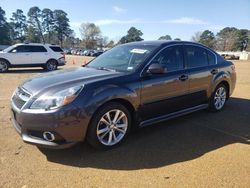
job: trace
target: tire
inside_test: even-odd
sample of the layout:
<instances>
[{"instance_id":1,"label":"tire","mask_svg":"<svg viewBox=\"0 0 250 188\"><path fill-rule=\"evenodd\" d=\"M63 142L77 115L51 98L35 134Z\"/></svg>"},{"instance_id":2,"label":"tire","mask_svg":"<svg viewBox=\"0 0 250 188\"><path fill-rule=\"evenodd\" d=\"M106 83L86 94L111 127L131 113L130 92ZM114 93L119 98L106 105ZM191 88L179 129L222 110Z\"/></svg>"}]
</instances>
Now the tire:
<instances>
[{"instance_id":1,"label":"tire","mask_svg":"<svg viewBox=\"0 0 250 188\"><path fill-rule=\"evenodd\" d=\"M57 70L58 64L56 60L50 60L45 64L44 69L48 71L52 71Z\"/></svg>"},{"instance_id":2,"label":"tire","mask_svg":"<svg viewBox=\"0 0 250 188\"><path fill-rule=\"evenodd\" d=\"M216 88L211 97L209 103L209 110L213 112L221 111L225 105L226 101L227 101L228 91L227 87L223 84L219 84Z\"/></svg>"},{"instance_id":3,"label":"tire","mask_svg":"<svg viewBox=\"0 0 250 188\"><path fill-rule=\"evenodd\" d=\"M93 116L88 128L87 137L86 137L89 144L98 149L106 150L111 149L118 146L119 145L124 141L129 133L131 126L131 116L129 112L126 107L125 107L119 103L114 102L110 102L105 105L98 110ZM112 123L115 121L116 119L116 123Z\"/></svg>"},{"instance_id":4,"label":"tire","mask_svg":"<svg viewBox=\"0 0 250 188\"><path fill-rule=\"evenodd\" d=\"M0 62L0 73L3 73L8 71L9 67L9 63L5 60L1 59Z\"/></svg>"}]
</instances>

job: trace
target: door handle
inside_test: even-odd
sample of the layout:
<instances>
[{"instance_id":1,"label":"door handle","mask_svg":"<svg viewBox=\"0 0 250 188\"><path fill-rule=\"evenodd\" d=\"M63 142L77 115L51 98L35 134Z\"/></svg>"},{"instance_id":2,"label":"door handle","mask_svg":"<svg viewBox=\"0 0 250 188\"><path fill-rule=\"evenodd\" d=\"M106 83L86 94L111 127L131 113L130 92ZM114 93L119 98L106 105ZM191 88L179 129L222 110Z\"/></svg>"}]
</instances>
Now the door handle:
<instances>
[{"instance_id":1,"label":"door handle","mask_svg":"<svg viewBox=\"0 0 250 188\"><path fill-rule=\"evenodd\" d=\"M188 79L188 75L184 74L185 75L181 75L179 78L180 81L184 81Z\"/></svg>"},{"instance_id":2,"label":"door handle","mask_svg":"<svg viewBox=\"0 0 250 188\"><path fill-rule=\"evenodd\" d=\"M218 69L213 69L212 71L211 69L211 74L215 75L216 74L218 73Z\"/></svg>"}]
</instances>

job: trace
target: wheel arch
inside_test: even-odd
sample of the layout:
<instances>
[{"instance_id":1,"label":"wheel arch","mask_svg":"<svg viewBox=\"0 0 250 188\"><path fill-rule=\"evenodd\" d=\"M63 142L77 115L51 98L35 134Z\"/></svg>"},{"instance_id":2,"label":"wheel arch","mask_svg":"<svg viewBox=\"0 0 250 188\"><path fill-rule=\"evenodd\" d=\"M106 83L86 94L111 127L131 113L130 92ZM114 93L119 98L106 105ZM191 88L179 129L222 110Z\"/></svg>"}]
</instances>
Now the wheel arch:
<instances>
[{"instance_id":1,"label":"wheel arch","mask_svg":"<svg viewBox=\"0 0 250 188\"><path fill-rule=\"evenodd\" d=\"M137 116L136 115L136 111L135 107L131 104L131 102L125 99L121 98L116 98L106 101L95 109L94 113L93 113L91 118L90 119L88 126L87 130L88 128L89 130L89 126L93 120L93 118L95 118L96 113L104 106L110 103L115 102L113 103L118 103L122 105L127 109L130 114L132 122L131 126L132 127L134 127L134 123L133 122L135 122Z\"/></svg>"},{"instance_id":2,"label":"wheel arch","mask_svg":"<svg viewBox=\"0 0 250 188\"><path fill-rule=\"evenodd\" d=\"M58 66L58 62L55 58L51 58L47 60L46 63L46 64L50 61L55 61L57 64Z\"/></svg>"},{"instance_id":3,"label":"wheel arch","mask_svg":"<svg viewBox=\"0 0 250 188\"><path fill-rule=\"evenodd\" d=\"M1 57L0 60L7 62L10 67L11 65L11 63L6 59Z\"/></svg>"},{"instance_id":4,"label":"wheel arch","mask_svg":"<svg viewBox=\"0 0 250 188\"><path fill-rule=\"evenodd\" d=\"M222 71L221 73L216 76L213 80L213 84L212 91L213 93L218 86L218 85L222 84L226 86L225 87L227 88L227 99L228 99L230 95L231 85L230 85L231 83L231 79L229 73L225 72L227 71Z\"/></svg>"}]
</instances>

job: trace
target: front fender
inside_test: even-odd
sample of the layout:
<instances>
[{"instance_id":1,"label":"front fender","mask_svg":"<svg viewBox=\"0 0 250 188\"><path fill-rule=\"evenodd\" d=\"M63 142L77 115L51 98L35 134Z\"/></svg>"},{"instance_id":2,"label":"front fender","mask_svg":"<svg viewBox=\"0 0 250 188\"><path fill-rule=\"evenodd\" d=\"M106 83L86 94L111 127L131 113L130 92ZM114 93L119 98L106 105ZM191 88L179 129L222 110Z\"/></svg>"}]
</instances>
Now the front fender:
<instances>
[{"instance_id":1,"label":"front fender","mask_svg":"<svg viewBox=\"0 0 250 188\"><path fill-rule=\"evenodd\" d=\"M86 92L84 96L85 101L83 105L81 105L84 109L85 112L90 116L92 116L98 108L107 102L113 100L117 99L124 100L128 102L136 109L139 107L140 101L139 91L137 91L128 87L124 86L123 87L116 85L106 85L104 86L98 87L95 89L89 89L89 92Z\"/></svg>"}]
</instances>

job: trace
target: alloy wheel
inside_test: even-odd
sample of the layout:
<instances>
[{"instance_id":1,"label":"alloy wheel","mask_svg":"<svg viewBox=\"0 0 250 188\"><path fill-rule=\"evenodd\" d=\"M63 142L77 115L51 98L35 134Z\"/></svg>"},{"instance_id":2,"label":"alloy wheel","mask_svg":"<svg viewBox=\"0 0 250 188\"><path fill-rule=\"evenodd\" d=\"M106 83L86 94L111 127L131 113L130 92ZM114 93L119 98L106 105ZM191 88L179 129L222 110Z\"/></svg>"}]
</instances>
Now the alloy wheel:
<instances>
[{"instance_id":1,"label":"alloy wheel","mask_svg":"<svg viewBox=\"0 0 250 188\"><path fill-rule=\"evenodd\" d=\"M52 71L52 70L56 70L57 68L57 63L53 61L51 61L47 63L47 70Z\"/></svg>"},{"instance_id":2,"label":"alloy wheel","mask_svg":"<svg viewBox=\"0 0 250 188\"><path fill-rule=\"evenodd\" d=\"M226 89L223 87L219 87L216 91L216 92L214 96L214 105L217 110L218 110L222 109L226 101Z\"/></svg>"},{"instance_id":3,"label":"alloy wheel","mask_svg":"<svg viewBox=\"0 0 250 188\"><path fill-rule=\"evenodd\" d=\"M128 127L128 119L126 115L123 111L116 109L109 111L102 116L98 123L96 132L98 140L99 140L103 145L110 146L114 145L120 142L124 137L127 131Z\"/></svg>"},{"instance_id":4,"label":"alloy wheel","mask_svg":"<svg viewBox=\"0 0 250 188\"><path fill-rule=\"evenodd\" d=\"M8 67L7 63L3 61L0 61L0 72L4 72L7 71Z\"/></svg>"}]
</instances>

